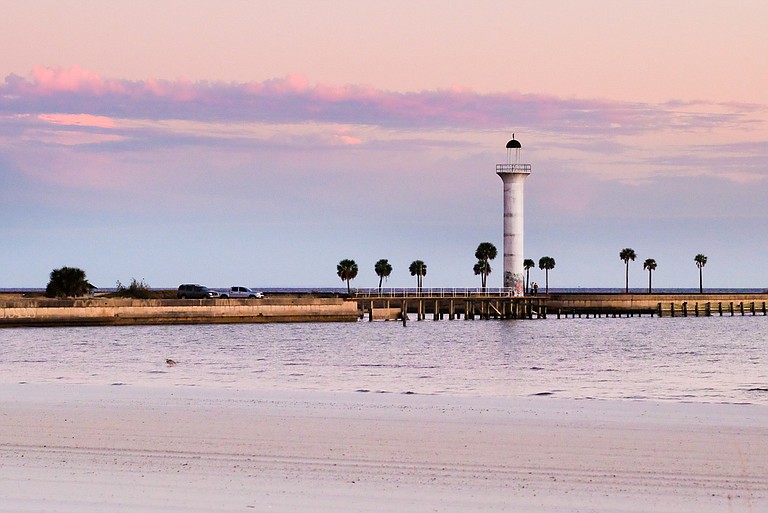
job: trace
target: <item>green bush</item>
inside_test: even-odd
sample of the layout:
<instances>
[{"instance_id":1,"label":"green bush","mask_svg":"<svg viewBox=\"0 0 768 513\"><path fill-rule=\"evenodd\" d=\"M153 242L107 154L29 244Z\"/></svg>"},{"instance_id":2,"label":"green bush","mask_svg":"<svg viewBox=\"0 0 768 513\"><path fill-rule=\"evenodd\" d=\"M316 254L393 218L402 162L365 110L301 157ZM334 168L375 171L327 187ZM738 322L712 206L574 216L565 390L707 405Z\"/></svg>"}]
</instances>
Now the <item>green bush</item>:
<instances>
[{"instance_id":1,"label":"green bush","mask_svg":"<svg viewBox=\"0 0 768 513\"><path fill-rule=\"evenodd\" d=\"M85 272L78 268L63 267L59 269L54 269L50 274L50 280L46 288L45 296L52 298L77 297L85 296L95 288L87 281Z\"/></svg>"}]
</instances>

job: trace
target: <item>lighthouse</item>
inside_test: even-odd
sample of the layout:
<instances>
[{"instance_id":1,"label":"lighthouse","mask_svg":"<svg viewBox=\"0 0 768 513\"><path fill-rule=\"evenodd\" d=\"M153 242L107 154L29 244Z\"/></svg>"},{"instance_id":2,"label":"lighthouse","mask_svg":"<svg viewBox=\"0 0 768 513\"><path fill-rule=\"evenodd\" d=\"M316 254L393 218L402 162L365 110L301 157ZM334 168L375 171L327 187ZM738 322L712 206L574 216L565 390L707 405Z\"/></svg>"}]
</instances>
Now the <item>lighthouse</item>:
<instances>
[{"instance_id":1,"label":"lighthouse","mask_svg":"<svg viewBox=\"0 0 768 513\"><path fill-rule=\"evenodd\" d=\"M512 139L506 144L507 156L507 163L496 165L496 172L503 181L503 247L504 287L510 289L515 296L522 296L524 291L524 182L531 172L531 164L520 164L521 143L515 139L513 134Z\"/></svg>"}]
</instances>

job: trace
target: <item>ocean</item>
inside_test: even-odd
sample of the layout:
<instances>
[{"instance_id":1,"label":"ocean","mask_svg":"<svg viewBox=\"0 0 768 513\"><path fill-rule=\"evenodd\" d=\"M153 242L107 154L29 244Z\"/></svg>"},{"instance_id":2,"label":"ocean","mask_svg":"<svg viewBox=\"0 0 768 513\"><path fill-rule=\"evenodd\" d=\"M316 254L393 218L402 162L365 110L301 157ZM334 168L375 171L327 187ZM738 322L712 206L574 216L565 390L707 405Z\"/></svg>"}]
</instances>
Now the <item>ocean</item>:
<instances>
[{"instance_id":1,"label":"ocean","mask_svg":"<svg viewBox=\"0 0 768 513\"><path fill-rule=\"evenodd\" d=\"M0 383L54 383L157 387L220 387L244 390L273 390L277 389L406 394L434 394L512 398L534 396L586 399L768 404L768 317L731 317L685 318L632 317L624 318L466 321L462 320L387 322L146 326L44 328L8 328L0 330ZM173 367L165 364L168 357L177 362Z\"/></svg>"}]
</instances>

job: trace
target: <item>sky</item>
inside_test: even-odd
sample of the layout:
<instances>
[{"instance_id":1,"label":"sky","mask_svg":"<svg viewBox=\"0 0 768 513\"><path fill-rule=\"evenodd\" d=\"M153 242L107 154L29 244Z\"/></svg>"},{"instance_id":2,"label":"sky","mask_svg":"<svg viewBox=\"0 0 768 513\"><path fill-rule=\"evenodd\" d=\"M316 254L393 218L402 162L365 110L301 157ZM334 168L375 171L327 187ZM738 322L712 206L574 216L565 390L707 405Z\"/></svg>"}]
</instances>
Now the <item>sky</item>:
<instances>
[{"instance_id":1,"label":"sky","mask_svg":"<svg viewBox=\"0 0 768 513\"><path fill-rule=\"evenodd\" d=\"M512 135L522 144L521 161L533 166L525 187L525 258L553 257L557 265L549 274L550 287L624 287L625 266L618 253L629 246L638 256L630 265L629 287L648 287L645 259L656 259L653 287L699 287L695 255L705 253L704 287L768 287L768 59L768 3L762 0L617 2L609 0L553 1L393 1L99 0L0 0L0 279L0 288L45 287L51 270L65 266L81 267L95 286L106 288L138 279L157 289L198 282L213 287L343 287L335 269L340 259L353 258L360 268L352 287L377 287L374 262L386 257L394 268L385 287L414 287L407 266L417 258L428 264L424 287L479 287L474 254L479 242L492 242L502 255L502 185L494 166L507 160L505 145ZM502 286L502 256L491 262L490 287ZM543 284L544 272L534 268L531 279Z\"/></svg>"}]
</instances>

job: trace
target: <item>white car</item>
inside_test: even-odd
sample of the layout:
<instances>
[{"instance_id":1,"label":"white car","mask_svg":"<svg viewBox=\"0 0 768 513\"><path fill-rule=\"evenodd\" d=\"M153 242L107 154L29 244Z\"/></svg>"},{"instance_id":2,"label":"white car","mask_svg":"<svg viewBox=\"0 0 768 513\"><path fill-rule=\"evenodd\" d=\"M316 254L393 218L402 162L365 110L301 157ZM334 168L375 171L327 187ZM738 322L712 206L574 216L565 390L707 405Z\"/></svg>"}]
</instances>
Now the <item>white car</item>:
<instances>
[{"instance_id":1,"label":"white car","mask_svg":"<svg viewBox=\"0 0 768 513\"><path fill-rule=\"evenodd\" d=\"M259 298L259 299L264 297L262 292L256 291L246 287L237 286L233 286L228 290L221 292L219 296L221 298Z\"/></svg>"}]
</instances>

